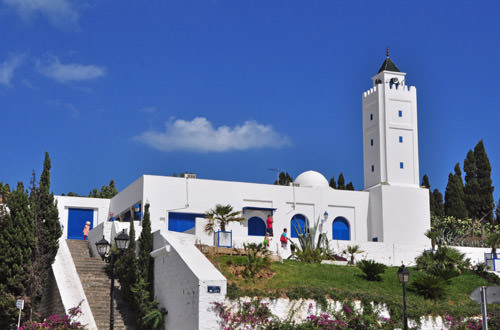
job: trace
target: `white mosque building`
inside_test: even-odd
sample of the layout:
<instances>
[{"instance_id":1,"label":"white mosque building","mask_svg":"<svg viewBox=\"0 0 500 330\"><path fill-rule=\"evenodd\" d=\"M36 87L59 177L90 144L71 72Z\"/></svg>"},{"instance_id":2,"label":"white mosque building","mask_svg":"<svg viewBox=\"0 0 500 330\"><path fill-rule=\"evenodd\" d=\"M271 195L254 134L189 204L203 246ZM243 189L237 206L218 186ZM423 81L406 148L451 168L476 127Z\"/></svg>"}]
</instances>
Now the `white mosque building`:
<instances>
[{"instance_id":1,"label":"white mosque building","mask_svg":"<svg viewBox=\"0 0 500 330\"><path fill-rule=\"evenodd\" d=\"M428 190L419 186L419 167L416 88L407 86L404 76L388 56L373 79L373 87L362 94L363 110L364 189L360 191L335 190L331 188L323 175L312 170L300 174L292 185L286 186L199 179L190 174L184 178L164 176L143 175L110 200L57 196L60 217L66 238L80 239L85 221L91 221L92 228L108 221L128 222L132 219L140 221L145 203L149 203L153 231L162 230L187 233L195 236L200 241L210 243L213 239L203 232L205 221L203 214L217 204L232 205L235 210L241 210L246 222L229 224L228 230L232 232L232 243L261 240L265 234L265 220L270 213L274 220L274 237L277 241L283 228L287 228L292 238L297 237L296 226L302 227L320 221L321 231L327 233L329 239L356 242L376 242L418 244L429 244L424 232L430 227Z\"/></svg>"},{"instance_id":2,"label":"white mosque building","mask_svg":"<svg viewBox=\"0 0 500 330\"><path fill-rule=\"evenodd\" d=\"M265 219L271 214L274 220L274 235L270 249L283 257L291 254L287 248L283 249L279 243L279 236L285 227L293 240L297 235L296 228L318 223L320 231L327 234L330 246L337 254L348 245L359 245L364 251L363 257L390 265L411 264L416 256L431 245L424 233L430 228L429 191L419 186L419 166L416 89L406 85L405 76L388 57L373 79L373 87L362 94L364 173L364 188L361 192L332 189L323 175L312 170L300 174L290 186L199 179L190 174L183 178L164 176L143 175L110 200L79 197L56 196L64 238L81 240L84 223L89 220L93 228L89 235L89 247L96 253L94 243L104 236L110 242L119 231L129 228L130 221L134 221L137 238L141 230L141 222L145 204L149 203L154 242L152 255L155 259L155 298L169 313L166 322L167 329L218 329L217 315L213 311L213 302L226 302L226 279L194 245L198 242L212 245L215 241L214 237L204 232L204 213L219 204L232 206L241 211L245 221L231 224L226 228L231 234L225 234L218 244L239 247L246 242L262 242L265 234ZM52 267L64 307L69 308L83 301L84 323L95 324L65 239L61 239L58 253ZM483 250L477 253L482 258Z\"/></svg>"}]
</instances>

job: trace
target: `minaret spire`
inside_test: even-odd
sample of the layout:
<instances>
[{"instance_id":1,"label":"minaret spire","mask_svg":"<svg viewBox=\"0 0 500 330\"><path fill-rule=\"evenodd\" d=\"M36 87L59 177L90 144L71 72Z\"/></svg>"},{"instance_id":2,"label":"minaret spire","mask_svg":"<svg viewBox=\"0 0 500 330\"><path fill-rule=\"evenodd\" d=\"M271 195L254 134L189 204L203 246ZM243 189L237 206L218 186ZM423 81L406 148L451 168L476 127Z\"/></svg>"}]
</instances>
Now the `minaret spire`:
<instances>
[{"instance_id":1,"label":"minaret spire","mask_svg":"<svg viewBox=\"0 0 500 330\"><path fill-rule=\"evenodd\" d=\"M389 58L389 47L387 47L386 50L386 57Z\"/></svg>"}]
</instances>

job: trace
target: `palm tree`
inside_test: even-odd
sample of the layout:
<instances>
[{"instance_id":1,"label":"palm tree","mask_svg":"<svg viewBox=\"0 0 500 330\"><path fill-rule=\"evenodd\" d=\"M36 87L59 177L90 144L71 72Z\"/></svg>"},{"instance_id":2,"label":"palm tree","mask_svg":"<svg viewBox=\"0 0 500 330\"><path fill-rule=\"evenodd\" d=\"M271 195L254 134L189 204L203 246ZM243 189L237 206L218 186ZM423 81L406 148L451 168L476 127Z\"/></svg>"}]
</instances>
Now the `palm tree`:
<instances>
[{"instance_id":1,"label":"palm tree","mask_svg":"<svg viewBox=\"0 0 500 330\"><path fill-rule=\"evenodd\" d=\"M344 254L348 254L350 255L350 259L349 264L353 265L354 263L354 258L355 254L358 254L363 252L358 245L352 246L348 245L346 250L343 251Z\"/></svg>"},{"instance_id":2,"label":"palm tree","mask_svg":"<svg viewBox=\"0 0 500 330\"><path fill-rule=\"evenodd\" d=\"M491 247L491 251L495 259L497 258L497 254L496 249L498 245L500 242L500 233L494 233L489 235L486 241L487 245Z\"/></svg>"},{"instance_id":3,"label":"palm tree","mask_svg":"<svg viewBox=\"0 0 500 330\"><path fill-rule=\"evenodd\" d=\"M218 225L221 231L226 231L226 225L232 222L241 222L245 220L245 218L241 217L241 211L235 211L231 205L225 205L217 204L214 209L211 209L205 213L205 217L208 219L208 223L205 226L204 231L210 234L213 233L216 226Z\"/></svg>"},{"instance_id":4,"label":"palm tree","mask_svg":"<svg viewBox=\"0 0 500 330\"><path fill-rule=\"evenodd\" d=\"M434 229L430 229L425 232L425 236L431 240L431 242L432 250L435 251L435 247L437 243L438 247L439 248L441 244L440 243L441 232L438 230Z\"/></svg>"}]
</instances>

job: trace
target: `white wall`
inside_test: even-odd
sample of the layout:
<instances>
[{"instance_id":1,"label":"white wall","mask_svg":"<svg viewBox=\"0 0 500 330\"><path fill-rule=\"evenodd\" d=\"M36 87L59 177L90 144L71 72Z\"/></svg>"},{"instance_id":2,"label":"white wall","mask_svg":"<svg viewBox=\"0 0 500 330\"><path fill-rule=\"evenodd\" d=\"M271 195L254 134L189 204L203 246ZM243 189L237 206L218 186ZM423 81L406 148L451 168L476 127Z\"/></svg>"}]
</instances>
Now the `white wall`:
<instances>
[{"instance_id":1,"label":"white wall","mask_svg":"<svg viewBox=\"0 0 500 330\"><path fill-rule=\"evenodd\" d=\"M212 306L214 302L223 303L226 292L226 279L192 243L192 235L156 231L153 235L153 250L152 255L155 259L154 275L155 281L154 285L155 299L159 301L160 307L166 308L168 312L166 319L166 328L191 330L200 329L217 329L219 320ZM220 287L220 293L208 293L208 286L216 286Z\"/></svg>"},{"instance_id":2,"label":"white wall","mask_svg":"<svg viewBox=\"0 0 500 330\"><path fill-rule=\"evenodd\" d=\"M55 196L55 201L56 199L59 214L59 218L60 222L63 227L63 237L67 237L68 219L68 209L71 208L86 209L90 209L94 210L93 221L93 227L95 227L101 223L107 221L108 211L109 213L110 199L91 198L85 197L61 196Z\"/></svg>"}]
</instances>

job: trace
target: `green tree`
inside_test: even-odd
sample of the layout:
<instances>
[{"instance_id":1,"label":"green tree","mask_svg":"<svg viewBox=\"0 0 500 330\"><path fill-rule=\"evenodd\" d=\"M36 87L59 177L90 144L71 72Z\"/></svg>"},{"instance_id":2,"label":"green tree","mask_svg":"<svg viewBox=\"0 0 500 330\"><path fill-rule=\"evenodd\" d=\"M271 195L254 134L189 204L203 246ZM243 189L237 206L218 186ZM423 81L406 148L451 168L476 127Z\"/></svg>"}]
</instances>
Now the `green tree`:
<instances>
[{"instance_id":1,"label":"green tree","mask_svg":"<svg viewBox=\"0 0 500 330\"><path fill-rule=\"evenodd\" d=\"M129 303L134 304L135 300L132 294L131 288L137 281L137 268L136 247L135 232L134 221L130 221L129 234L130 239L128 247L120 257L116 260L115 267L115 272L118 276L119 281L125 297Z\"/></svg>"},{"instance_id":2,"label":"green tree","mask_svg":"<svg viewBox=\"0 0 500 330\"><path fill-rule=\"evenodd\" d=\"M109 184L110 185L104 185L102 186L100 192L97 188L93 188L93 190L89 193L88 197L99 198L105 198L110 199L115 196L118 192L117 188L116 188L114 180L111 180Z\"/></svg>"},{"instance_id":3,"label":"green tree","mask_svg":"<svg viewBox=\"0 0 500 330\"><path fill-rule=\"evenodd\" d=\"M280 172L278 180L273 183L276 185L283 185L287 186L294 181L293 180L293 179L288 172Z\"/></svg>"},{"instance_id":4,"label":"green tree","mask_svg":"<svg viewBox=\"0 0 500 330\"><path fill-rule=\"evenodd\" d=\"M0 234L0 308L0 329L7 329L16 323L16 313L15 309L9 308L8 304L13 302L18 297L22 297L26 299L26 286L29 279L29 275L31 267L34 242L34 237L32 229L32 212L29 206L29 200L28 195L24 188L23 184L19 182L16 189L11 192L6 202L10 213L6 213Z\"/></svg>"},{"instance_id":5,"label":"green tree","mask_svg":"<svg viewBox=\"0 0 500 330\"><path fill-rule=\"evenodd\" d=\"M500 223L500 198L497 204L495 215L496 215L496 222L499 223ZM0 229L1 231L1 226Z\"/></svg>"},{"instance_id":6,"label":"green tree","mask_svg":"<svg viewBox=\"0 0 500 330\"><path fill-rule=\"evenodd\" d=\"M335 176L332 176L329 182L329 186L334 189L337 189L336 181L335 180Z\"/></svg>"},{"instance_id":7,"label":"green tree","mask_svg":"<svg viewBox=\"0 0 500 330\"><path fill-rule=\"evenodd\" d=\"M150 254L153 249L153 238L151 230L150 211L149 213L150 204L146 203L145 205L143 221L142 222L142 229L141 234L139 240L139 248L138 266L139 276L143 278L147 284L148 290L150 292L150 296L154 297L153 285L154 283L154 260Z\"/></svg>"},{"instance_id":8,"label":"green tree","mask_svg":"<svg viewBox=\"0 0 500 330\"><path fill-rule=\"evenodd\" d=\"M205 231L210 234L214 232L218 224L221 231L226 231L226 226L231 222L241 222L245 220L245 218L241 217L241 211L235 211L231 205L225 205L217 204L214 209L211 209L204 214L208 220L208 222L205 226Z\"/></svg>"},{"instance_id":9,"label":"green tree","mask_svg":"<svg viewBox=\"0 0 500 330\"><path fill-rule=\"evenodd\" d=\"M354 191L354 187L352 182L350 182L346 185L345 190L349 190Z\"/></svg>"},{"instance_id":10,"label":"green tree","mask_svg":"<svg viewBox=\"0 0 500 330\"><path fill-rule=\"evenodd\" d=\"M469 218L470 217L473 219L478 219L482 217L480 209L480 188L477 176L477 168L476 164L475 155L473 151L469 150L466 157L464 161L465 182L464 193L464 200L467 210Z\"/></svg>"},{"instance_id":11,"label":"green tree","mask_svg":"<svg viewBox=\"0 0 500 330\"><path fill-rule=\"evenodd\" d=\"M343 173L340 173L338 178L337 181L337 189L341 190L345 190L346 189L345 185L345 181Z\"/></svg>"},{"instance_id":12,"label":"green tree","mask_svg":"<svg viewBox=\"0 0 500 330\"><path fill-rule=\"evenodd\" d=\"M475 163L477 168L477 180L479 184L479 194L480 198L479 211L478 218L487 217L485 219L493 223L493 215L494 203L493 194L494 188L492 184L491 173L491 167L490 162L485 149L484 144L482 140L480 140L475 147L474 150Z\"/></svg>"},{"instance_id":13,"label":"green tree","mask_svg":"<svg viewBox=\"0 0 500 330\"><path fill-rule=\"evenodd\" d=\"M432 215L433 213L433 207L434 203L433 196L429 180L427 174L424 174L422 178L421 187L426 188L429 190L429 201L430 211Z\"/></svg>"},{"instance_id":14,"label":"green tree","mask_svg":"<svg viewBox=\"0 0 500 330\"><path fill-rule=\"evenodd\" d=\"M442 217L445 213L444 212L443 195L442 194L438 189L434 189L432 193L431 208L430 207L431 214Z\"/></svg>"},{"instance_id":15,"label":"green tree","mask_svg":"<svg viewBox=\"0 0 500 330\"><path fill-rule=\"evenodd\" d=\"M460 219L465 219L467 216L467 212L466 207L464 201L464 195L463 184L459 162L455 166L455 174L450 173L448 178L448 182L445 193L445 201L444 205L445 215L449 216L453 216Z\"/></svg>"}]
</instances>

